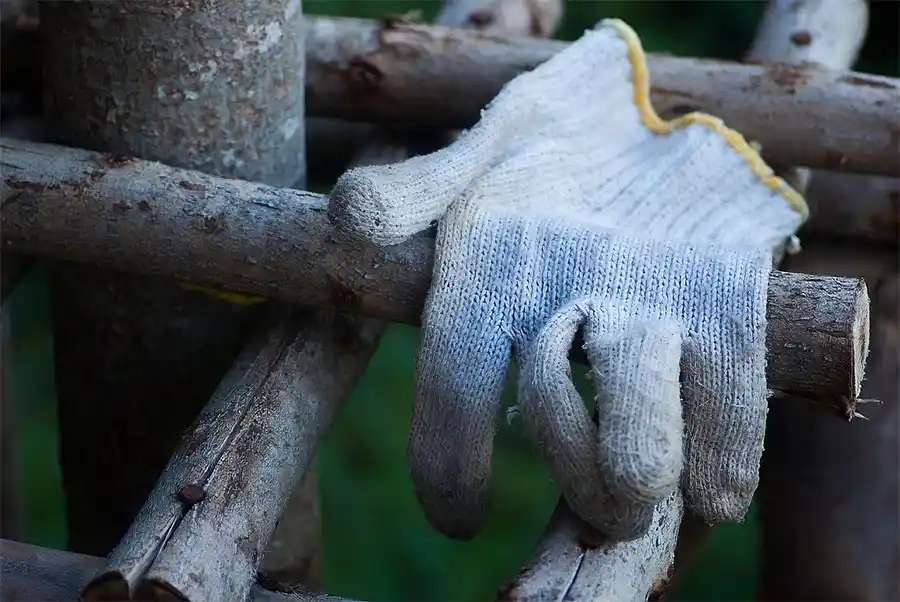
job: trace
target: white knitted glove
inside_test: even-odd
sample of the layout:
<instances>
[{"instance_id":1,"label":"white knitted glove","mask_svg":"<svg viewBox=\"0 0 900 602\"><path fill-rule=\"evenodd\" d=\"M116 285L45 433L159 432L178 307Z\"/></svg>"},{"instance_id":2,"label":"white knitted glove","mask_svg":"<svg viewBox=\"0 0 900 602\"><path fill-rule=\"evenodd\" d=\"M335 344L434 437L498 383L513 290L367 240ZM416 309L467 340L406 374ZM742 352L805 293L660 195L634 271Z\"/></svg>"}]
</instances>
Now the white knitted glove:
<instances>
[{"instance_id":1,"label":"white knitted glove","mask_svg":"<svg viewBox=\"0 0 900 602\"><path fill-rule=\"evenodd\" d=\"M806 215L802 198L776 177L740 136L709 115L692 115L666 123L651 110L645 59L636 35L621 21L606 21L537 69L510 82L481 117L479 124L447 149L399 164L351 170L334 186L329 213L339 232L384 244L398 243L442 217L438 232L433 283L425 309L410 446L413 479L428 518L442 532L461 539L475 535L485 518L495 417L511 350L520 368L520 400L523 419L573 510L594 526L622 538L641 535L653 505L681 481L689 504L711 523L741 519L755 491L766 416L764 337L766 284L773 249L788 240ZM599 425L594 427L565 373L568 345L581 326L597 386Z\"/></svg>"}]
</instances>

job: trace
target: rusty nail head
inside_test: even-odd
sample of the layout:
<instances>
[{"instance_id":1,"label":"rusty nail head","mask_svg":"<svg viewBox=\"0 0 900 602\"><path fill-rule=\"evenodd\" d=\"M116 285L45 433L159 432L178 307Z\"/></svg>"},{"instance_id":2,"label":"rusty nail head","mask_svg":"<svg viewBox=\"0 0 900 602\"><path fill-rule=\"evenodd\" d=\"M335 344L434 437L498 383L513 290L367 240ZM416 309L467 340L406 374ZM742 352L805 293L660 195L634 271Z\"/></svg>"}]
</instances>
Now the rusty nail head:
<instances>
[{"instance_id":1,"label":"rusty nail head","mask_svg":"<svg viewBox=\"0 0 900 602\"><path fill-rule=\"evenodd\" d=\"M194 484L187 484L182 487L178 493L178 498L180 502L188 506L192 506L200 502L205 498L206 492L201 486Z\"/></svg>"}]
</instances>

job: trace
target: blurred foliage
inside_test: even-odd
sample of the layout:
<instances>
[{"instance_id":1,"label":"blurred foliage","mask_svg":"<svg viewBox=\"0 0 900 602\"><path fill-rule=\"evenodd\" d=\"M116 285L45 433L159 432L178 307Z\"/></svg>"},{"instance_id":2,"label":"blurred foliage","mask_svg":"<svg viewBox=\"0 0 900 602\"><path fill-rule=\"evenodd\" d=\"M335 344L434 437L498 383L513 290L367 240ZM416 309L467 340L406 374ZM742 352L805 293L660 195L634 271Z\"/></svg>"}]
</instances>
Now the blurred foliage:
<instances>
[{"instance_id":1,"label":"blurred foliage","mask_svg":"<svg viewBox=\"0 0 900 602\"><path fill-rule=\"evenodd\" d=\"M325 583L329 593L369 600L470 600L491 598L497 586L516 573L531 551L557 501L557 495L544 466L521 437L517 423L502 426L497 439L494 463L495 497L489 525L483 535L467 543L448 540L431 530L416 502L409 477L405 453L418 331L397 325L389 331L368 370L321 449L319 460L325 541ZM27 540L39 545L64 547L65 517L58 465L48 288L43 271L37 267L24 280L3 309L11 312L14 365L11 375L23 465ZM621 17L636 29L648 51L739 60L751 41L764 5L760 2L588 1L569 0L559 38L573 40L602 17ZM756 535L752 513L747 523L720 528L674 596L674 600L753 600L756 574ZM873 2L869 37L857 70L898 75L897 2ZM441 6L437 0L306 0L305 9L310 13L374 18L419 8L429 20ZM504 403L513 402L509 390Z\"/></svg>"}]
</instances>

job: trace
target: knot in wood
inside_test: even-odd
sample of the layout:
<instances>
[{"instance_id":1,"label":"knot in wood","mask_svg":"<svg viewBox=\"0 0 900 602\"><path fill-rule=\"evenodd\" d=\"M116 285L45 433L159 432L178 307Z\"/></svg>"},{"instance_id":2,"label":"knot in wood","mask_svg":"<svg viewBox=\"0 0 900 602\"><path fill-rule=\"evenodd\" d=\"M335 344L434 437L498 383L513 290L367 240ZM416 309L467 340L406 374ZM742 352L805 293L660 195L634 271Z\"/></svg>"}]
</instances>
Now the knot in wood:
<instances>
[{"instance_id":1,"label":"knot in wood","mask_svg":"<svg viewBox=\"0 0 900 602\"><path fill-rule=\"evenodd\" d=\"M378 67L362 57L357 56L350 61L348 69L348 78L351 85L356 90L369 92L374 90L379 86L384 74Z\"/></svg>"}]
</instances>

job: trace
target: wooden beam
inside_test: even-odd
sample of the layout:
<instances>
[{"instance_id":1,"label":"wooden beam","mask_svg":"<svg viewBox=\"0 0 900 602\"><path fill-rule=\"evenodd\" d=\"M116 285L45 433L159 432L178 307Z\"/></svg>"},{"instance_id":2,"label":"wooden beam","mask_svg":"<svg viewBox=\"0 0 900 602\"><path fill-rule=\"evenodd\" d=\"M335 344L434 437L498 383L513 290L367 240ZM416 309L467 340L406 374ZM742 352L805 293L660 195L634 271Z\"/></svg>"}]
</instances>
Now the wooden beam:
<instances>
[{"instance_id":1,"label":"wooden beam","mask_svg":"<svg viewBox=\"0 0 900 602\"><path fill-rule=\"evenodd\" d=\"M770 160L778 164L897 176L900 172L900 80L857 72L775 64L759 65L654 55L648 57L654 105L667 118L695 110L711 113L764 147ZM479 119L481 109L495 97L503 85L522 72L531 70L567 46L565 42L524 38L509 38L428 25L312 16L307 37L307 110L310 115L360 121L428 124L453 128L470 127Z\"/></svg>"},{"instance_id":2,"label":"wooden beam","mask_svg":"<svg viewBox=\"0 0 900 602\"><path fill-rule=\"evenodd\" d=\"M390 321L417 324L430 283L434 240L422 234L399 246L384 248L361 244L341 244L326 218L327 199L322 195L221 178L146 161L57 146L2 139L0 143L4 165L0 222L6 249L103 265L120 270L162 275L315 307L334 307ZM851 416L868 349L868 297L862 281L773 273L769 283L767 376L771 388L821 399Z\"/></svg>"}]
</instances>

